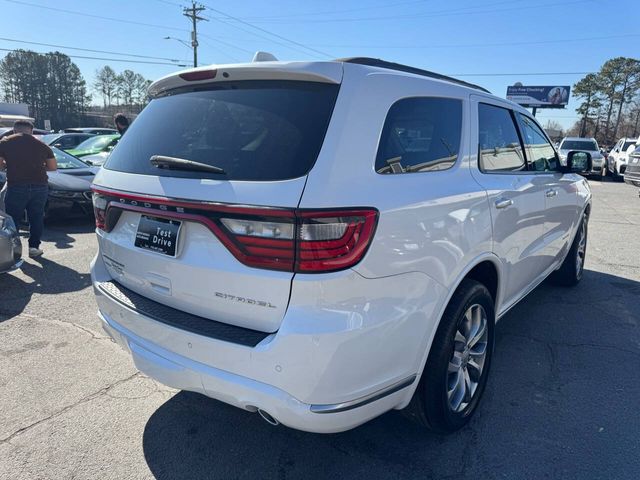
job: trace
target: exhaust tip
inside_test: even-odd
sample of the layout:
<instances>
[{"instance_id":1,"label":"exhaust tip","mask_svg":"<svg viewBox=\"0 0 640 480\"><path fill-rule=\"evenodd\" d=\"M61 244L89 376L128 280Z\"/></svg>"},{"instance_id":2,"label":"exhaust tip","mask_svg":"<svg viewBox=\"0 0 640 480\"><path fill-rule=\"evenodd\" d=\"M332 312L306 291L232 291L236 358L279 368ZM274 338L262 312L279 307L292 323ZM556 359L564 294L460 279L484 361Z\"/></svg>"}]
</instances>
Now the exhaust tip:
<instances>
[{"instance_id":1,"label":"exhaust tip","mask_svg":"<svg viewBox=\"0 0 640 480\"><path fill-rule=\"evenodd\" d=\"M268 423L273 426L276 426L280 423L267 412L261 409L258 409L258 414Z\"/></svg>"}]
</instances>

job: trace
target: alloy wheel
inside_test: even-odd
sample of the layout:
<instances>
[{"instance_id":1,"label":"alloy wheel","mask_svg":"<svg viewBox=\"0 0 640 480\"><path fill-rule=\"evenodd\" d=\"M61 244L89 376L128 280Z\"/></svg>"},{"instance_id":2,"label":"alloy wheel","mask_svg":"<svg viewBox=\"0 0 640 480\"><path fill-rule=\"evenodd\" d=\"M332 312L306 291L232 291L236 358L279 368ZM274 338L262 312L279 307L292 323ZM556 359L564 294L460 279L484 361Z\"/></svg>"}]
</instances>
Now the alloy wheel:
<instances>
[{"instance_id":1,"label":"alloy wheel","mask_svg":"<svg viewBox=\"0 0 640 480\"><path fill-rule=\"evenodd\" d=\"M455 332L454 349L448 365L447 378L447 398L450 409L456 413L462 412L471 402L478 388L482 375L487 356L488 338L488 320L486 312L483 306L479 304L472 304L467 310L460 320Z\"/></svg>"}]
</instances>

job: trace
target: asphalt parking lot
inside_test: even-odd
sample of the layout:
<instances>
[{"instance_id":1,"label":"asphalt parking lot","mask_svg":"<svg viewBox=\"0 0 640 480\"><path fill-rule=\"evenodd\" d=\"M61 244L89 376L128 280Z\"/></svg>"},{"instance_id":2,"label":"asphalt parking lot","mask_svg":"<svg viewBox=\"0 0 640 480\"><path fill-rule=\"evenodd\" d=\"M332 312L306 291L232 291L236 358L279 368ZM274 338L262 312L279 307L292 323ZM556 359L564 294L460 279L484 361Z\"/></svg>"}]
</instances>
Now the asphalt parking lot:
<instances>
[{"instance_id":1,"label":"asphalt parking lot","mask_svg":"<svg viewBox=\"0 0 640 480\"><path fill-rule=\"evenodd\" d=\"M585 276L578 288L564 289L542 284L498 324L495 360L483 404L467 429L450 436L429 435L394 411L350 432L331 435L310 434L268 425L257 416L199 395L167 388L136 372L128 356L106 337L100 328L90 284L89 263L97 248L92 225L84 221L60 221L47 225L43 259L26 261L22 271L0 277L0 479L133 478L189 479L202 478L443 478L510 479L571 478L640 479L640 201L636 188L609 181L592 183L594 196Z\"/></svg>"}]
</instances>

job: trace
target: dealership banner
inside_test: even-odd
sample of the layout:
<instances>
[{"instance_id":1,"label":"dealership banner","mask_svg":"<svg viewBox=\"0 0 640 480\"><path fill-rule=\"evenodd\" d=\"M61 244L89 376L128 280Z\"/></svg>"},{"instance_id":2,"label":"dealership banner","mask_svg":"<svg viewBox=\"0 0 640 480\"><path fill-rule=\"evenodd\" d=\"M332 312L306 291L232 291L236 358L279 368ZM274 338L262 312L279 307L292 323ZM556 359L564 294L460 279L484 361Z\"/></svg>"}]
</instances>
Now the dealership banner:
<instances>
[{"instance_id":1,"label":"dealership banner","mask_svg":"<svg viewBox=\"0 0 640 480\"><path fill-rule=\"evenodd\" d=\"M563 108L567 105L569 98L570 90L570 86L509 86L507 89L507 99L525 107L552 108Z\"/></svg>"}]
</instances>

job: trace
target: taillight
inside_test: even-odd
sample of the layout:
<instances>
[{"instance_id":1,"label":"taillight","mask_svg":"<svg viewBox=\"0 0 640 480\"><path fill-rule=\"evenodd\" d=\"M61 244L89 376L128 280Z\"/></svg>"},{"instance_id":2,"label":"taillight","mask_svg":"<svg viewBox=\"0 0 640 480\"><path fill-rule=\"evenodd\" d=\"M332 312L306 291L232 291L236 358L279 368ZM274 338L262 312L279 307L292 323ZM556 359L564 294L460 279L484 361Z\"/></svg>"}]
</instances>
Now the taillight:
<instances>
[{"instance_id":1,"label":"taillight","mask_svg":"<svg viewBox=\"0 0 640 480\"><path fill-rule=\"evenodd\" d=\"M358 263L364 255L372 239L377 219L377 211L370 209L334 211L323 212L303 211L299 213L299 220L297 240L296 272L322 272L346 269Z\"/></svg>"},{"instance_id":2,"label":"taillight","mask_svg":"<svg viewBox=\"0 0 640 480\"><path fill-rule=\"evenodd\" d=\"M95 222L97 228L102 230L106 230L106 211L108 203L107 198L99 193L93 192L92 199L93 206L94 210Z\"/></svg>"},{"instance_id":3,"label":"taillight","mask_svg":"<svg viewBox=\"0 0 640 480\"><path fill-rule=\"evenodd\" d=\"M221 240L239 261L247 265L255 267L309 273L327 272L345 269L354 266L362 259L372 239L377 219L377 211L372 209L359 209L355 210L341 210L321 211L299 210L295 212L295 218L287 219L267 219L221 218L220 222L224 230Z\"/></svg>"},{"instance_id":4,"label":"taillight","mask_svg":"<svg viewBox=\"0 0 640 480\"><path fill-rule=\"evenodd\" d=\"M197 81L210 79L214 79L217 74L217 69L211 69L209 70L200 70L189 72L179 74L179 77L187 81Z\"/></svg>"}]
</instances>

